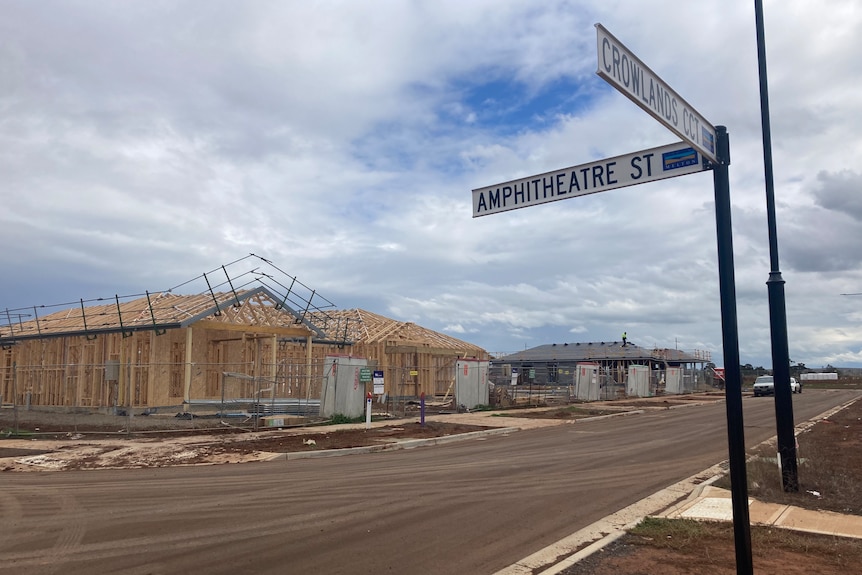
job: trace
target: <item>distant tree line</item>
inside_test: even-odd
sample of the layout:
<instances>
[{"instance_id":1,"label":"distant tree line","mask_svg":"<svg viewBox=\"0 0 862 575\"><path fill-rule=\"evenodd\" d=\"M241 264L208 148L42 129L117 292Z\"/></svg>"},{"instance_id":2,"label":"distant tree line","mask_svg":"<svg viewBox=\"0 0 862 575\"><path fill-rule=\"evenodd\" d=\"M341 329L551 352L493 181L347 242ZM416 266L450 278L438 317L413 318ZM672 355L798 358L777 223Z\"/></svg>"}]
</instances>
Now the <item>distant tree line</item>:
<instances>
[{"instance_id":1,"label":"distant tree line","mask_svg":"<svg viewBox=\"0 0 862 575\"><path fill-rule=\"evenodd\" d=\"M791 361L790 370L790 376L796 376L813 371L828 372L839 372L839 369L834 367L830 364L818 370L809 368L803 363L799 363ZM741 371L743 376L756 377L762 375L770 374L772 370L759 366L755 367L748 363L740 366Z\"/></svg>"}]
</instances>

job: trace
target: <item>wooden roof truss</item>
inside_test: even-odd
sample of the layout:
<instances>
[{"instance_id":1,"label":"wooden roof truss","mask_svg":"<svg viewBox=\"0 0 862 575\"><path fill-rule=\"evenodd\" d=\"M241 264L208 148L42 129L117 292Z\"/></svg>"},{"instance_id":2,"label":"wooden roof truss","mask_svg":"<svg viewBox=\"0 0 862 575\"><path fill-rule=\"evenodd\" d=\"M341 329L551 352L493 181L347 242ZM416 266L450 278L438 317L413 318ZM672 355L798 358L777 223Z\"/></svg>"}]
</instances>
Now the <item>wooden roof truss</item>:
<instances>
[{"instance_id":1,"label":"wooden roof truss","mask_svg":"<svg viewBox=\"0 0 862 575\"><path fill-rule=\"evenodd\" d=\"M221 267L171 289L155 294L148 291L137 296L117 296L92 300L79 300L73 307L40 316L40 309L45 310L46 306L9 310L5 310L5 324L0 322L0 345L6 346L21 340L80 335L91 339L100 334L119 333L127 337L138 331L153 330L158 336L169 329L181 328L206 321L206 326L227 329L249 329L283 335L302 336L309 334L318 338L339 338L339 334L346 337L348 330L341 328L348 320L332 315L333 304L305 286L294 277L287 276L267 260L251 255ZM227 268L250 258L257 258L270 269L261 270L261 266L232 275ZM194 295L178 295L173 291L202 278L207 288ZM219 269L224 272L226 280L214 285L211 276Z\"/></svg>"},{"instance_id":2,"label":"wooden roof truss","mask_svg":"<svg viewBox=\"0 0 862 575\"><path fill-rule=\"evenodd\" d=\"M327 331L327 336L332 337L338 335L342 339L369 344L384 344L393 352L429 351L471 355L482 353L481 348L461 340L420 326L412 322L397 321L362 309L331 311L331 316L337 320L337 329L345 329L341 335Z\"/></svg>"}]
</instances>

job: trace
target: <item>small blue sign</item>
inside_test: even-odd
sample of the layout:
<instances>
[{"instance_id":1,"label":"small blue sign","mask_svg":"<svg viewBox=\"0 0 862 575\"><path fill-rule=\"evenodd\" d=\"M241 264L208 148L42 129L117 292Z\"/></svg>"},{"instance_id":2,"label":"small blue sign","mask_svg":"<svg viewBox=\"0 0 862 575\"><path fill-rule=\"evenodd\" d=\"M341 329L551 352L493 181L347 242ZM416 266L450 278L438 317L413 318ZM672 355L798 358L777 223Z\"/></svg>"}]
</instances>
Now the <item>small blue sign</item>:
<instances>
[{"instance_id":1,"label":"small blue sign","mask_svg":"<svg viewBox=\"0 0 862 575\"><path fill-rule=\"evenodd\" d=\"M715 154L715 144L713 135L706 127L702 127L702 133L703 147L710 151L711 153Z\"/></svg>"},{"instance_id":2,"label":"small blue sign","mask_svg":"<svg viewBox=\"0 0 862 575\"><path fill-rule=\"evenodd\" d=\"M686 148L684 149L668 152L662 154L663 170L667 171L675 169L698 164L698 153L692 148Z\"/></svg>"}]
</instances>

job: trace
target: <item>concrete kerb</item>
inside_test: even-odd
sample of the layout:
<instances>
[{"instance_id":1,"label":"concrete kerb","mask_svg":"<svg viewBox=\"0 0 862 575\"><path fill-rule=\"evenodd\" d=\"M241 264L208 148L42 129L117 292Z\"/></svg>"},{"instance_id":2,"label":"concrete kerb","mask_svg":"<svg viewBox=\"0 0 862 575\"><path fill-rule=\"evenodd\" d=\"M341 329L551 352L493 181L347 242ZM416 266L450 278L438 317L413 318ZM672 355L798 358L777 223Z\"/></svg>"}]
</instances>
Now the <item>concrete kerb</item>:
<instances>
[{"instance_id":1,"label":"concrete kerb","mask_svg":"<svg viewBox=\"0 0 862 575\"><path fill-rule=\"evenodd\" d=\"M266 461L291 460L341 456L355 454L410 449L418 447L443 444L452 442L469 440L494 435L507 435L520 430L516 427L505 427L431 438L406 440L376 445L351 448L282 453L275 453L268 457L262 457Z\"/></svg>"},{"instance_id":2,"label":"concrete kerb","mask_svg":"<svg viewBox=\"0 0 862 575\"><path fill-rule=\"evenodd\" d=\"M262 461L290 460L341 456L355 454L399 450L431 445L436 445L456 441L463 441L491 435L507 434L521 430L520 427L505 427L432 438L401 441L377 445L352 448L283 453L274 453L269 456L263 456ZM645 409L633 410L566 421L554 422L558 425L565 424L574 424L611 418L645 414ZM667 409L673 409L701 405L708 402L698 402L668 407ZM495 412L477 412L470 414L479 417L490 417ZM433 416L428 420L446 421L445 417ZM377 426L390 424L390 422L375 422ZM353 424L339 427L355 427Z\"/></svg>"},{"instance_id":3,"label":"concrete kerb","mask_svg":"<svg viewBox=\"0 0 862 575\"><path fill-rule=\"evenodd\" d=\"M643 414L645 410L641 409L639 410L625 411L617 413L589 417L571 420L564 423L575 424L582 422L594 421L612 418Z\"/></svg>"}]
</instances>

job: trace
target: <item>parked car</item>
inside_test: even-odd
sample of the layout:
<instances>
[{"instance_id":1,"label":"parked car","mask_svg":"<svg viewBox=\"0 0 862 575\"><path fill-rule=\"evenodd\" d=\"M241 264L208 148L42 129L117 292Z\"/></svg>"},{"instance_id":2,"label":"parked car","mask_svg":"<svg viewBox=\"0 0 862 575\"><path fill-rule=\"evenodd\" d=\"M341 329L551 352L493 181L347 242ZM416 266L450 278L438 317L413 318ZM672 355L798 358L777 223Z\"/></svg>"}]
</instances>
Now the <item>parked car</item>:
<instances>
[{"instance_id":1,"label":"parked car","mask_svg":"<svg viewBox=\"0 0 862 575\"><path fill-rule=\"evenodd\" d=\"M755 381L753 387L754 396L756 397L766 395L770 395L774 394L774 380L773 376L765 375L763 376L758 376Z\"/></svg>"},{"instance_id":2,"label":"parked car","mask_svg":"<svg viewBox=\"0 0 862 575\"><path fill-rule=\"evenodd\" d=\"M802 387L801 382L799 382L793 377L790 378L790 382L791 392L794 393L800 393L800 395L802 391Z\"/></svg>"},{"instance_id":3,"label":"parked car","mask_svg":"<svg viewBox=\"0 0 862 575\"><path fill-rule=\"evenodd\" d=\"M757 377L753 386L754 396L770 395L774 395L774 380L773 376L766 375ZM790 377L790 385L791 393L802 393L802 388L801 383L798 382L795 377Z\"/></svg>"}]
</instances>

